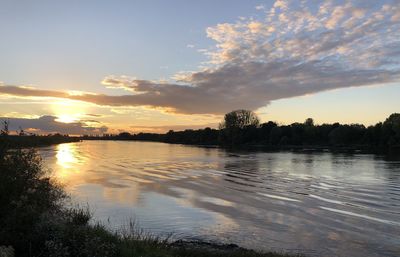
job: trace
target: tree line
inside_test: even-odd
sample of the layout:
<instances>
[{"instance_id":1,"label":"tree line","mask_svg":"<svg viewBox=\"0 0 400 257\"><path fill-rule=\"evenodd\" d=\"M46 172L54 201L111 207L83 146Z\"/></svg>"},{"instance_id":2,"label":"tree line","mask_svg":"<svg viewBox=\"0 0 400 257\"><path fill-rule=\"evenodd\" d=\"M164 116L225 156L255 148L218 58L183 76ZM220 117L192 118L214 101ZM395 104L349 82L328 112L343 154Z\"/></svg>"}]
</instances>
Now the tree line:
<instances>
[{"instance_id":1,"label":"tree line","mask_svg":"<svg viewBox=\"0 0 400 257\"><path fill-rule=\"evenodd\" d=\"M0 137L0 147L7 145L7 147L16 148L22 148L33 147L46 146L56 144L74 142L78 142L81 140L80 137L71 137L68 135L63 135L58 133L54 134L49 134L44 136L42 135L38 135L31 133L25 132L22 128L14 134L10 134L9 125L9 121L5 120L1 122Z\"/></svg>"},{"instance_id":2,"label":"tree line","mask_svg":"<svg viewBox=\"0 0 400 257\"><path fill-rule=\"evenodd\" d=\"M400 149L400 113L392 113L385 121L367 127L361 124L342 124L338 123L315 125L313 118L308 118L302 123L293 123L289 125L280 125L273 121L269 121L261 124L256 114L251 111L245 110L237 110L226 114L218 129L208 128L195 130L189 129L182 131L175 131L171 130L165 134L147 133L132 134L124 132L114 136L110 136L94 139L131 140L154 141L160 142L201 145L217 145L226 147L247 146L260 146L276 148L285 148L289 147L298 148L312 147L317 148L349 148L373 151L387 151L393 149Z\"/></svg>"}]
</instances>

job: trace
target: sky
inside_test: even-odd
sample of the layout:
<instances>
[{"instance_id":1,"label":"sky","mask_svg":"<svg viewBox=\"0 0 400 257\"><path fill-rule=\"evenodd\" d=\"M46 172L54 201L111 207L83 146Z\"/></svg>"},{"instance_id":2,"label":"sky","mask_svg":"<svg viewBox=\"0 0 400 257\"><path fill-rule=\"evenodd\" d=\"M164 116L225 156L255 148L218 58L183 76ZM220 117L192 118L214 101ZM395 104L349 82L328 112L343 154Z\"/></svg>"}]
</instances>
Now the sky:
<instances>
[{"instance_id":1,"label":"sky","mask_svg":"<svg viewBox=\"0 0 400 257\"><path fill-rule=\"evenodd\" d=\"M63 1L41 0L0 0L0 119L9 119L12 130L20 128L36 133L95 134L129 132L161 132L191 128L217 127L224 113L238 109L255 110L263 123L270 120L283 124L302 122L311 116L317 124L334 122L372 124L382 121L392 113L400 111L400 0L366 1L334 0L322 1L313 0L239 1L225 0L215 1L151 0L125 1L75 0Z\"/></svg>"}]
</instances>

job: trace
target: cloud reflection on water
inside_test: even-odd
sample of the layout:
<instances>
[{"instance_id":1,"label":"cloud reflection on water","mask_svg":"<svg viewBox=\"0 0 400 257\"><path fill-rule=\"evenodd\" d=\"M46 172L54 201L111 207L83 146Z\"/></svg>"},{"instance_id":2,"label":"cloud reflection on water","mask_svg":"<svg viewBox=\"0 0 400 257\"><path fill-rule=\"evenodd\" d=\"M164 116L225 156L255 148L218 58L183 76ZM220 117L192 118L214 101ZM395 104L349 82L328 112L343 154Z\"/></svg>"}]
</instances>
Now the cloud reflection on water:
<instances>
[{"instance_id":1,"label":"cloud reflection on water","mask_svg":"<svg viewBox=\"0 0 400 257\"><path fill-rule=\"evenodd\" d=\"M222 150L155 143L133 142L111 142L88 141L80 143L58 145L56 149L57 162L51 164L59 177L78 198L96 206L98 218L113 217L117 223L133 214L143 223L144 227L160 232L172 231L190 237L195 236L232 242L248 247L281 250L289 246L309 254L318 249L318 255L347 255L352 252L354 256L379 256L384 248L386 256L395 256L395 245L400 243L396 236L400 231L400 226L393 225L400 213L400 190L398 186L400 179L399 166L369 155L336 155L328 153L305 154L299 153L272 153L250 152L228 153ZM385 224L379 220L390 222Z\"/></svg>"}]
</instances>

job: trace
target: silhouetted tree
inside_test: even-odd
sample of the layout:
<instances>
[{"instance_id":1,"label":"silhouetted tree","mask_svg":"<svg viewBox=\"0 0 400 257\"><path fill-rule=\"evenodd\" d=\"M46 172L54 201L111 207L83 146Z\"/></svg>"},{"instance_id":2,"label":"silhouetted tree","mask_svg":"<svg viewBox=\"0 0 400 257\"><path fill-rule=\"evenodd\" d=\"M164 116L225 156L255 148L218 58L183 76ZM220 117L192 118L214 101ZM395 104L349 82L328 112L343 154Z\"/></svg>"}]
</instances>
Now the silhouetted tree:
<instances>
[{"instance_id":1,"label":"silhouetted tree","mask_svg":"<svg viewBox=\"0 0 400 257\"><path fill-rule=\"evenodd\" d=\"M247 110L236 110L225 114L224 119L220 125L221 134L220 137L220 141L225 145L230 145L232 146L240 144L247 143L251 142L255 140L257 135L256 130L259 124L259 119L255 113L251 111Z\"/></svg>"},{"instance_id":2,"label":"silhouetted tree","mask_svg":"<svg viewBox=\"0 0 400 257\"><path fill-rule=\"evenodd\" d=\"M123 132L119 134L118 137L118 138L128 140L126 139L130 139L132 135L128 132Z\"/></svg>"},{"instance_id":3,"label":"silhouetted tree","mask_svg":"<svg viewBox=\"0 0 400 257\"><path fill-rule=\"evenodd\" d=\"M25 136L26 135L24 129L23 131L22 127L19 127L19 131L17 131L17 134L20 136Z\"/></svg>"},{"instance_id":4,"label":"silhouetted tree","mask_svg":"<svg viewBox=\"0 0 400 257\"><path fill-rule=\"evenodd\" d=\"M236 110L225 114L223 122L220 124L220 128L223 129L238 128L242 129L248 126L252 126L257 127L259 124L259 119L255 113L251 111L247 110Z\"/></svg>"},{"instance_id":5,"label":"silhouetted tree","mask_svg":"<svg viewBox=\"0 0 400 257\"><path fill-rule=\"evenodd\" d=\"M400 115L399 113L395 113L393 114L392 114L387 118L383 124L382 128L383 138L387 145L391 146L400 144Z\"/></svg>"},{"instance_id":6,"label":"silhouetted tree","mask_svg":"<svg viewBox=\"0 0 400 257\"><path fill-rule=\"evenodd\" d=\"M272 129L277 126L277 123L270 121L262 124L261 123L259 130L258 128L259 134L259 141L260 141L265 144L270 144L270 134Z\"/></svg>"},{"instance_id":7,"label":"silhouetted tree","mask_svg":"<svg viewBox=\"0 0 400 257\"><path fill-rule=\"evenodd\" d=\"M3 123L3 128L1 130L1 135L8 135L9 133L9 121L7 120L5 120L1 123Z\"/></svg>"},{"instance_id":8,"label":"silhouetted tree","mask_svg":"<svg viewBox=\"0 0 400 257\"><path fill-rule=\"evenodd\" d=\"M314 126L314 120L311 118L307 118L304 123L304 125L309 126Z\"/></svg>"},{"instance_id":9,"label":"silhouetted tree","mask_svg":"<svg viewBox=\"0 0 400 257\"><path fill-rule=\"evenodd\" d=\"M272 145L277 145L279 143L282 136L282 131L281 127L277 126L275 127L273 127L270 133L270 140L269 140Z\"/></svg>"}]
</instances>

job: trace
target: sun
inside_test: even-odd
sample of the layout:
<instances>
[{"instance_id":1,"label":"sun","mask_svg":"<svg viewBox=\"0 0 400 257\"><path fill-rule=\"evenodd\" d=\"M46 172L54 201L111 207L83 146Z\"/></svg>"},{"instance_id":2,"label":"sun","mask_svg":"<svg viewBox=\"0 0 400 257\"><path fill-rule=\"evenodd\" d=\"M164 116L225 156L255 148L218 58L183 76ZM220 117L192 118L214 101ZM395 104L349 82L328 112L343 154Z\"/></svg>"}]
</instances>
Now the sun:
<instances>
[{"instance_id":1,"label":"sun","mask_svg":"<svg viewBox=\"0 0 400 257\"><path fill-rule=\"evenodd\" d=\"M74 101L68 100L59 100L55 102L54 102L51 107L54 114L57 118L56 121L58 122L67 123L71 123L79 121L83 114L86 110L85 106Z\"/></svg>"},{"instance_id":2,"label":"sun","mask_svg":"<svg viewBox=\"0 0 400 257\"><path fill-rule=\"evenodd\" d=\"M77 121L79 119L76 116L68 114L62 114L57 116L59 117L55 120L58 122L67 123L72 123Z\"/></svg>"}]
</instances>

